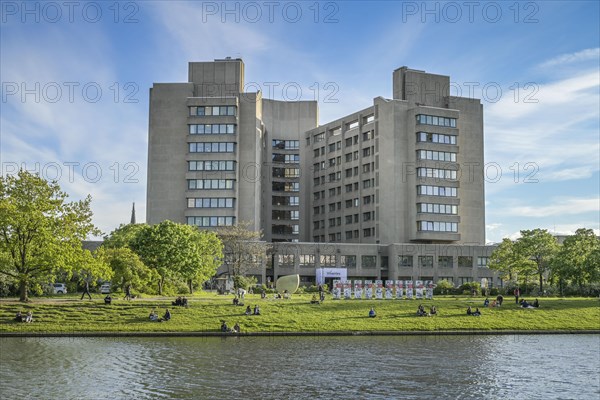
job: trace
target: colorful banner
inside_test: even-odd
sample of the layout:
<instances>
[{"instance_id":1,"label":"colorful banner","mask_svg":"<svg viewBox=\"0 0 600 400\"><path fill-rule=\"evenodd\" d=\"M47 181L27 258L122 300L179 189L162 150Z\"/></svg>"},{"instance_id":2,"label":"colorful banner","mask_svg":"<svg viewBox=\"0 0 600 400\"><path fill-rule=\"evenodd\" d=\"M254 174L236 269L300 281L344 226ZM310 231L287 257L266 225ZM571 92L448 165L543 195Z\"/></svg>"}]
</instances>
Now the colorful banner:
<instances>
[{"instance_id":1,"label":"colorful banner","mask_svg":"<svg viewBox=\"0 0 600 400\"><path fill-rule=\"evenodd\" d=\"M395 281L396 287L396 298L398 299L402 299L403 297L403 281L401 280L397 280Z\"/></svg>"},{"instance_id":2,"label":"colorful banner","mask_svg":"<svg viewBox=\"0 0 600 400\"><path fill-rule=\"evenodd\" d=\"M383 299L383 281L381 280L377 280L375 281L376 291L376 299L380 299L379 300Z\"/></svg>"},{"instance_id":3,"label":"colorful banner","mask_svg":"<svg viewBox=\"0 0 600 400\"><path fill-rule=\"evenodd\" d=\"M394 281L392 280L386 280L385 283L386 290L385 293L385 298L389 300L393 299L393 295Z\"/></svg>"},{"instance_id":4,"label":"colorful banner","mask_svg":"<svg viewBox=\"0 0 600 400\"><path fill-rule=\"evenodd\" d=\"M407 299L413 299L413 281L411 280L407 280L406 282L405 280L406 293Z\"/></svg>"},{"instance_id":5,"label":"colorful banner","mask_svg":"<svg viewBox=\"0 0 600 400\"><path fill-rule=\"evenodd\" d=\"M355 280L354 283L354 298L357 299L362 299L363 286L362 281L363 280Z\"/></svg>"},{"instance_id":6,"label":"colorful banner","mask_svg":"<svg viewBox=\"0 0 600 400\"><path fill-rule=\"evenodd\" d=\"M373 284L371 280L365 280L365 285L366 289L365 298L368 299L372 299L373 297Z\"/></svg>"},{"instance_id":7,"label":"colorful banner","mask_svg":"<svg viewBox=\"0 0 600 400\"><path fill-rule=\"evenodd\" d=\"M341 295L342 285L340 280L334 280L333 283L333 299L335 299L339 300L341 297Z\"/></svg>"},{"instance_id":8,"label":"colorful banner","mask_svg":"<svg viewBox=\"0 0 600 400\"><path fill-rule=\"evenodd\" d=\"M347 299L351 299L352 291L352 286L351 281L347 280L348 281L343 281L342 286L343 284L343 290L344 298Z\"/></svg>"},{"instance_id":9,"label":"colorful banner","mask_svg":"<svg viewBox=\"0 0 600 400\"><path fill-rule=\"evenodd\" d=\"M423 281L419 280L415 281L416 290L415 297L417 299L423 299L423 295L424 287Z\"/></svg>"},{"instance_id":10,"label":"colorful banner","mask_svg":"<svg viewBox=\"0 0 600 400\"><path fill-rule=\"evenodd\" d=\"M425 282L426 290L426 299L430 299L429 300L433 299L433 293L434 285L433 281L427 281Z\"/></svg>"}]
</instances>

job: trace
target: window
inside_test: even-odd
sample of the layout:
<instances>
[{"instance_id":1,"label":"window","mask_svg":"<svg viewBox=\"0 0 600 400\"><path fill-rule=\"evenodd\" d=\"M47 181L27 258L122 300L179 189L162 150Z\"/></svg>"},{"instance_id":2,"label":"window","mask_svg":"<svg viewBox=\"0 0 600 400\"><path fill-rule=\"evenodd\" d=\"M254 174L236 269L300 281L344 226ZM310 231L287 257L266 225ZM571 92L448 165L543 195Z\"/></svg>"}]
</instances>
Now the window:
<instances>
[{"instance_id":1,"label":"window","mask_svg":"<svg viewBox=\"0 0 600 400\"><path fill-rule=\"evenodd\" d=\"M275 220L298 220L299 218L299 211L297 210L272 210L272 219Z\"/></svg>"},{"instance_id":2,"label":"window","mask_svg":"<svg viewBox=\"0 0 600 400\"><path fill-rule=\"evenodd\" d=\"M371 114L367 116L366 115L363 119L363 122L364 124L369 123L374 121L374 116L375 115Z\"/></svg>"},{"instance_id":3,"label":"window","mask_svg":"<svg viewBox=\"0 0 600 400\"><path fill-rule=\"evenodd\" d=\"M284 267L293 268L294 266L294 254L279 254L278 257L278 264L280 267Z\"/></svg>"},{"instance_id":4,"label":"window","mask_svg":"<svg viewBox=\"0 0 600 400\"><path fill-rule=\"evenodd\" d=\"M188 171L235 171L236 161L188 161Z\"/></svg>"},{"instance_id":5,"label":"window","mask_svg":"<svg viewBox=\"0 0 600 400\"><path fill-rule=\"evenodd\" d=\"M334 255L321 255L319 259L320 259L320 265L323 267L334 267L336 264L336 256Z\"/></svg>"},{"instance_id":6,"label":"window","mask_svg":"<svg viewBox=\"0 0 600 400\"><path fill-rule=\"evenodd\" d=\"M319 157L320 150L319 149L315 149L314 152L314 157Z\"/></svg>"},{"instance_id":7,"label":"window","mask_svg":"<svg viewBox=\"0 0 600 400\"><path fill-rule=\"evenodd\" d=\"M439 126L447 127L456 128L456 118L450 118L442 117L427 115L420 114L416 116L417 124L423 124Z\"/></svg>"},{"instance_id":8,"label":"window","mask_svg":"<svg viewBox=\"0 0 600 400\"><path fill-rule=\"evenodd\" d=\"M345 155L345 161L347 162L351 162L352 160L352 153L348 153L346 154Z\"/></svg>"},{"instance_id":9,"label":"window","mask_svg":"<svg viewBox=\"0 0 600 400\"><path fill-rule=\"evenodd\" d=\"M345 146L347 147L352 145L352 138L350 137L348 138L346 138L345 141Z\"/></svg>"},{"instance_id":10,"label":"window","mask_svg":"<svg viewBox=\"0 0 600 400\"><path fill-rule=\"evenodd\" d=\"M329 167L332 167L336 165L336 161L335 158L332 158L328 160L328 163Z\"/></svg>"},{"instance_id":11,"label":"window","mask_svg":"<svg viewBox=\"0 0 600 400\"><path fill-rule=\"evenodd\" d=\"M433 256L419 256L418 258L419 266L422 267L433 267Z\"/></svg>"},{"instance_id":12,"label":"window","mask_svg":"<svg viewBox=\"0 0 600 400\"><path fill-rule=\"evenodd\" d=\"M407 255L399 255L398 258L398 265L399 267L412 268L413 266L413 256Z\"/></svg>"},{"instance_id":13,"label":"window","mask_svg":"<svg viewBox=\"0 0 600 400\"><path fill-rule=\"evenodd\" d=\"M193 225L201 227L211 227L230 226L234 225L235 221L235 217L216 216L210 217L205 217L196 216L192 217L187 217L187 225Z\"/></svg>"},{"instance_id":14,"label":"window","mask_svg":"<svg viewBox=\"0 0 600 400\"><path fill-rule=\"evenodd\" d=\"M458 256L458 267L467 268L472 268L473 266L473 258L469 256Z\"/></svg>"},{"instance_id":15,"label":"window","mask_svg":"<svg viewBox=\"0 0 600 400\"><path fill-rule=\"evenodd\" d=\"M438 259L438 267L443 268L453 268L453 257L451 256L439 256Z\"/></svg>"},{"instance_id":16,"label":"window","mask_svg":"<svg viewBox=\"0 0 600 400\"><path fill-rule=\"evenodd\" d=\"M340 266L344 266L348 268L356 268L356 256L354 255L341 255L340 260ZM350 230L350 237L352 232Z\"/></svg>"},{"instance_id":17,"label":"window","mask_svg":"<svg viewBox=\"0 0 600 400\"><path fill-rule=\"evenodd\" d=\"M420 195L434 196L449 197L457 197L457 188L451 187L436 186L422 185L417 185L417 194Z\"/></svg>"},{"instance_id":18,"label":"window","mask_svg":"<svg viewBox=\"0 0 600 400\"><path fill-rule=\"evenodd\" d=\"M345 170L345 177L348 178L352 177L352 168L349 168Z\"/></svg>"},{"instance_id":19,"label":"window","mask_svg":"<svg viewBox=\"0 0 600 400\"><path fill-rule=\"evenodd\" d=\"M363 180L363 189L365 189L370 188L372 183L371 180L372 179L366 179L368 180Z\"/></svg>"},{"instance_id":20,"label":"window","mask_svg":"<svg viewBox=\"0 0 600 400\"><path fill-rule=\"evenodd\" d=\"M488 268L489 258L490 257L483 256L481 257L477 257L477 266L480 268Z\"/></svg>"},{"instance_id":21,"label":"window","mask_svg":"<svg viewBox=\"0 0 600 400\"><path fill-rule=\"evenodd\" d=\"M366 237L371 237L373 233L373 229L371 228L365 228L367 229L363 229L363 236Z\"/></svg>"},{"instance_id":22,"label":"window","mask_svg":"<svg viewBox=\"0 0 600 400\"><path fill-rule=\"evenodd\" d=\"M369 163L365 163L367 164L363 164L362 169L363 173L367 173L371 171L371 164Z\"/></svg>"},{"instance_id":23,"label":"window","mask_svg":"<svg viewBox=\"0 0 600 400\"><path fill-rule=\"evenodd\" d=\"M233 189L235 180L229 179L187 179L188 185L188 189L192 190L221 189Z\"/></svg>"},{"instance_id":24,"label":"window","mask_svg":"<svg viewBox=\"0 0 600 400\"><path fill-rule=\"evenodd\" d=\"M330 130L329 133L332 136L336 136L341 134L341 127L337 127Z\"/></svg>"},{"instance_id":25,"label":"window","mask_svg":"<svg viewBox=\"0 0 600 400\"><path fill-rule=\"evenodd\" d=\"M418 221L417 223L419 231L423 231L446 232L451 232L455 233L458 232L458 223L454 222L449 222L427 221Z\"/></svg>"},{"instance_id":26,"label":"window","mask_svg":"<svg viewBox=\"0 0 600 400\"><path fill-rule=\"evenodd\" d=\"M234 198L188 198L188 208L234 208Z\"/></svg>"},{"instance_id":27,"label":"window","mask_svg":"<svg viewBox=\"0 0 600 400\"><path fill-rule=\"evenodd\" d=\"M361 264L362 268L368 268L366 269L376 268L376 261L377 257L375 256L363 256L365 255L361 256Z\"/></svg>"},{"instance_id":28,"label":"window","mask_svg":"<svg viewBox=\"0 0 600 400\"><path fill-rule=\"evenodd\" d=\"M313 141L316 143L316 142L320 142L324 140L325 139L325 135L324 133L321 133L314 135Z\"/></svg>"},{"instance_id":29,"label":"window","mask_svg":"<svg viewBox=\"0 0 600 400\"><path fill-rule=\"evenodd\" d=\"M190 109L190 116L236 116L236 106L191 106Z\"/></svg>"},{"instance_id":30,"label":"window","mask_svg":"<svg viewBox=\"0 0 600 400\"><path fill-rule=\"evenodd\" d=\"M336 144L334 143L332 143L328 145L328 152L332 152L336 150Z\"/></svg>"},{"instance_id":31,"label":"window","mask_svg":"<svg viewBox=\"0 0 600 400\"><path fill-rule=\"evenodd\" d=\"M452 152L445 152L426 150L417 150L417 159L422 160L430 160L439 161L452 162L456 162L456 153Z\"/></svg>"},{"instance_id":32,"label":"window","mask_svg":"<svg viewBox=\"0 0 600 400\"><path fill-rule=\"evenodd\" d=\"M312 254L301 254L303 255L299 255L299 266L302 267L314 267L315 261L315 256Z\"/></svg>"},{"instance_id":33,"label":"window","mask_svg":"<svg viewBox=\"0 0 600 400\"><path fill-rule=\"evenodd\" d=\"M275 192L298 192L300 188L300 184L297 182L272 182L272 190Z\"/></svg>"},{"instance_id":34,"label":"window","mask_svg":"<svg viewBox=\"0 0 600 400\"><path fill-rule=\"evenodd\" d=\"M189 144L189 153L230 153L234 152L235 148L235 143L229 142L194 142Z\"/></svg>"},{"instance_id":35,"label":"window","mask_svg":"<svg viewBox=\"0 0 600 400\"><path fill-rule=\"evenodd\" d=\"M272 147L275 149L280 149L295 150L299 149L299 141L297 140L287 140L273 139L272 142Z\"/></svg>"},{"instance_id":36,"label":"window","mask_svg":"<svg viewBox=\"0 0 600 400\"><path fill-rule=\"evenodd\" d=\"M299 157L301 157L297 154L287 154L273 153L272 156L272 160L273 162L294 163L299 163Z\"/></svg>"},{"instance_id":37,"label":"window","mask_svg":"<svg viewBox=\"0 0 600 400\"><path fill-rule=\"evenodd\" d=\"M372 135L373 131L367 131L362 134L362 139L363 141L367 141L371 139L372 139Z\"/></svg>"},{"instance_id":38,"label":"window","mask_svg":"<svg viewBox=\"0 0 600 400\"><path fill-rule=\"evenodd\" d=\"M429 203L417 203L417 211L420 213L446 214L453 215L458 214L458 206L456 205L443 204Z\"/></svg>"},{"instance_id":39,"label":"window","mask_svg":"<svg viewBox=\"0 0 600 400\"><path fill-rule=\"evenodd\" d=\"M417 142L426 142L443 144L456 145L457 141L455 135L449 135L433 133L423 132L417 132Z\"/></svg>"},{"instance_id":40,"label":"window","mask_svg":"<svg viewBox=\"0 0 600 400\"><path fill-rule=\"evenodd\" d=\"M296 206L298 205L299 197L295 196L273 196L272 199L272 205L281 206Z\"/></svg>"},{"instance_id":41,"label":"window","mask_svg":"<svg viewBox=\"0 0 600 400\"><path fill-rule=\"evenodd\" d=\"M372 155L371 154L371 148L369 147L365 148L364 148L362 153L364 157Z\"/></svg>"},{"instance_id":42,"label":"window","mask_svg":"<svg viewBox=\"0 0 600 400\"><path fill-rule=\"evenodd\" d=\"M370 221L372 218L372 213L370 212L365 212L367 213L363 213L363 221Z\"/></svg>"},{"instance_id":43,"label":"window","mask_svg":"<svg viewBox=\"0 0 600 400\"><path fill-rule=\"evenodd\" d=\"M419 167L417 170L417 177L421 177L452 180L457 180L457 171L455 170L444 169L430 168Z\"/></svg>"},{"instance_id":44,"label":"window","mask_svg":"<svg viewBox=\"0 0 600 400\"><path fill-rule=\"evenodd\" d=\"M372 202L372 195L368 195L370 196L364 196L363 199L363 203L364 205L371 204Z\"/></svg>"},{"instance_id":45,"label":"window","mask_svg":"<svg viewBox=\"0 0 600 400\"><path fill-rule=\"evenodd\" d=\"M358 120L356 120L351 122L346 125L347 130L349 130L357 128L359 125Z\"/></svg>"},{"instance_id":46,"label":"window","mask_svg":"<svg viewBox=\"0 0 600 400\"><path fill-rule=\"evenodd\" d=\"M189 124L189 135L211 135L232 134L236 133L236 124Z\"/></svg>"}]
</instances>

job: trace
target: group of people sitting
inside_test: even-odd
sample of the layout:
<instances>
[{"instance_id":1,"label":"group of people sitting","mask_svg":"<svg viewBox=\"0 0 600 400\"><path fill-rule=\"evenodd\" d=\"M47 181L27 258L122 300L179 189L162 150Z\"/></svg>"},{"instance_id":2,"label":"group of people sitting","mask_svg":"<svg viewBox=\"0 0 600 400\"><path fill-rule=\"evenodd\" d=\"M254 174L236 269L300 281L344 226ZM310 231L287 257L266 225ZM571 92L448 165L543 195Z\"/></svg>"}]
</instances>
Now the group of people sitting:
<instances>
[{"instance_id":1,"label":"group of people sitting","mask_svg":"<svg viewBox=\"0 0 600 400\"><path fill-rule=\"evenodd\" d=\"M491 307L489 308L500 307L502 304L504 299L502 295L498 295L496 299L490 302L489 298L486 297L483 304L484 307Z\"/></svg>"},{"instance_id":2,"label":"group of people sitting","mask_svg":"<svg viewBox=\"0 0 600 400\"><path fill-rule=\"evenodd\" d=\"M253 312L250 307L248 305L245 311L245 315L249 316L250 315L261 315L259 306L255 304Z\"/></svg>"},{"instance_id":3,"label":"group of people sitting","mask_svg":"<svg viewBox=\"0 0 600 400\"><path fill-rule=\"evenodd\" d=\"M316 294L313 294L311 301L311 304L318 304L322 303L325 299L324 292L323 294L321 291L320 296L318 300Z\"/></svg>"},{"instance_id":4,"label":"group of people sitting","mask_svg":"<svg viewBox=\"0 0 600 400\"><path fill-rule=\"evenodd\" d=\"M430 309L429 313L426 313L424 306L420 304L418 307L417 312L417 316L422 316L420 317L428 316L432 316L437 314L437 310L435 306L431 306Z\"/></svg>"},{"instance_id":5,"label":"group of people sitting","mask_svg":"<svg viewBox=\"0 0 600 400\"><path fill-rule=\"evenodd\" d=\"M237 323L232 327L234 328L229 328L225 321L223 320L222 319L221 328L221 332L240 333L240 327L239 323L235 322Z\"/></svg>"},{"instance_id":6,"label":"group of people sitting","mask_svg":"<svg viewBox=\"0 0 600 400\"><path fill-rule=\"evenodd\" d=\"M33 321L32 312L30 311L25 315L22 314L20 310L16 313L15 319L13 319L17 322L23 322L30 323Z\"/></svg>"},{"instance_id":7,"label":"group of people sitting","mask_svg":"<svg viewBox=\"0 0 600 400\"><path fill-rule=\"evenodd\" d=\"M467 315L472 316L481 316L481 312L480 311L477 307L475 311L472 310L471 306L469 306L466 311Z\"/></svg>"},{"instance_id":8,"label":"group of people sitting","mask_svg":"<svg viewBox=\"0 0 600 400\"><path fill-rule=\"evenodd\" d=\"M166 308L165 313L162 318L159 318L157 313L156 310L153 309L150 314L149 317L150 321L159 322L165 321L169 321L171 318L171 314L169 310L167 309Z\"/></svg>"},{"instance_id":9,"label":"group of people sitting","mask_svg":"<svg viewBox=\"0 0 600 400\"><path fill-rule=\"evenodd\" d=\"M528 301L524 299L521 299L519 303L522 308L539 308L539 302L537 297L533 303L526 302Z\"/></svg>"},{"instance_id":10,"label":"group of people sitting","mask_svg":"<svg viewBox=\"0 0 600 400\"><path fill-rule=\"evenodd\" d=\"M241 301L240 303L240 298L236 295L233 300L233 305L238 306L242 306L244 305Z\"/></svg>"},{"instance_id":11,"label":"group of people sitting","mask_svg":"<svg viewBox=\"0 0 600 400\"><path fill-rule=\"evenodd\" d=\"M184 295L183 297L179 296L179 298L178 296L174 302L172 302L173 307L174 306L178 306L187 307L188 305L188 301L186 297Z\"/></svg>"}]
</instances>

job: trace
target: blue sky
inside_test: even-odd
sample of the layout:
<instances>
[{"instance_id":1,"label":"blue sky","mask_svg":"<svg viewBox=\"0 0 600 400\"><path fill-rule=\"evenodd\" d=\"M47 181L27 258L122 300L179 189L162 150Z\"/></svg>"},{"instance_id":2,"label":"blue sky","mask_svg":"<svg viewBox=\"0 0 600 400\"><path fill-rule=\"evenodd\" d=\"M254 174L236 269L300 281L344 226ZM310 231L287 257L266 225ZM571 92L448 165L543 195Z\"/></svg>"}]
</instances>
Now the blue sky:
<instances>
[{"instance_id":1,"label":"blue sky","mask_svg":"<svg viewBox=\"0 0 600 400\"><path fill-rule=\"evenodd\" d=\"M333 2L186 2L182 1L94 2L1 2L0 77L2 83L0 109L0 161L5 175L22 166L55 180L75 199L92 194L95 224L107 233L130 218L131 202L136 202L138 221L145 219L148 95L153 82L185 82L188 61L207 61L228 56L244 58L247 84L254 82L270 98L296 100L300 86L303 100L319 100L321 124L370 105L374 96L392 97L391 71L403 65L451 77L453 94L483 99L485 123L486 195L486 238L489 243L517 236L520 229L544 228L557 233L569 233L582 226L600 231L600 3L595 1L493 2Z\"/></svg>"}]
</instances>

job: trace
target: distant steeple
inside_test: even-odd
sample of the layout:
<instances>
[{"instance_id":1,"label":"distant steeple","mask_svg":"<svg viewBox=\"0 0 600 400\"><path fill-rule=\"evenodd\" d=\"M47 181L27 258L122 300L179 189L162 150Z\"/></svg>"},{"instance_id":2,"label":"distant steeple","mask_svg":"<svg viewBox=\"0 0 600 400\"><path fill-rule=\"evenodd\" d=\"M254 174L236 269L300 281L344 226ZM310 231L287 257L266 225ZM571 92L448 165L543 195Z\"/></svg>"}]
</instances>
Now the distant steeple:
<instances>
[{"instance_id":1,"label":"distant steeple","mask_svg":"<svg viewBox=\"0 0 600 400\"><path fill-rule=\"evenodd\" d=\"M136 220L135 207L135 202L133 202L132 210L131 215L131 219L130 224L136 224Z\"/></svg>"}]
</instances>

